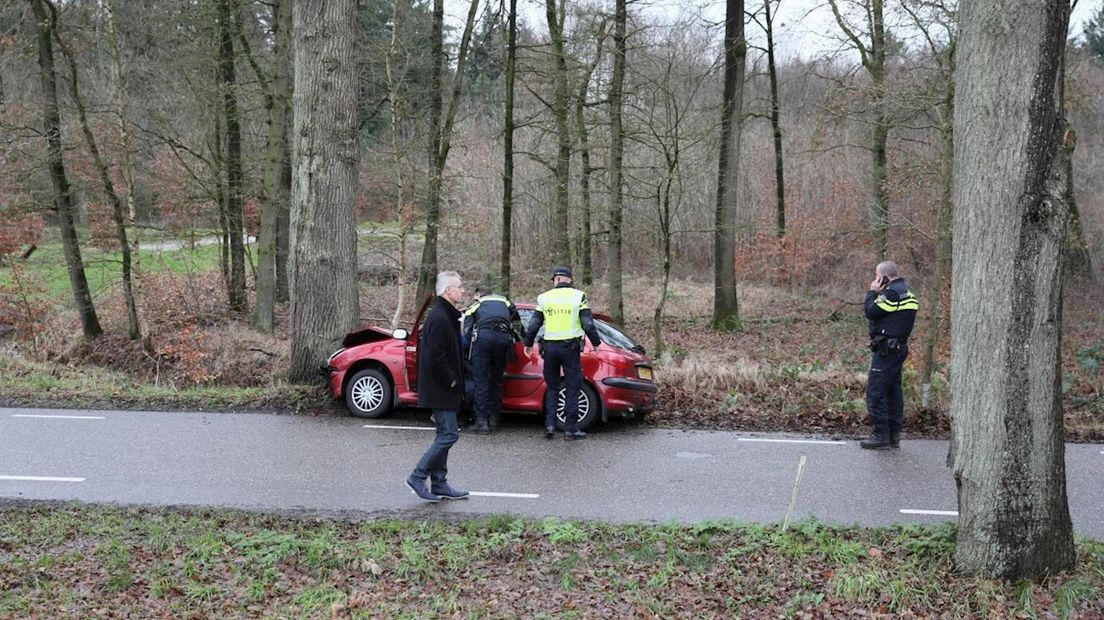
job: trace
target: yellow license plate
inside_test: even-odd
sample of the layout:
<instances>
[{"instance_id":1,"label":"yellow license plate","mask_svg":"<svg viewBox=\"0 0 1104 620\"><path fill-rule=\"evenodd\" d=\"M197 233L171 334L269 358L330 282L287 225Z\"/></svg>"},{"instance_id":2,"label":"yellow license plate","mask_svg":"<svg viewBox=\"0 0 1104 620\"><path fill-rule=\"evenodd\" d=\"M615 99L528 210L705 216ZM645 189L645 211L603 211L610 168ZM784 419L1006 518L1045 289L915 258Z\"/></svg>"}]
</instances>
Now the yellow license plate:
<instances>
[{"instance_id":1,"label":"yellow license plate","mask_svg":"<svg viewBox=\"0 0 1104 620\"><path fill-rule=\"evenodd\" d=\"M653 380L653 371L651 368L643 367L638 367L637 370L639 378L649 380Z\"/></svg>"}]
</instances>

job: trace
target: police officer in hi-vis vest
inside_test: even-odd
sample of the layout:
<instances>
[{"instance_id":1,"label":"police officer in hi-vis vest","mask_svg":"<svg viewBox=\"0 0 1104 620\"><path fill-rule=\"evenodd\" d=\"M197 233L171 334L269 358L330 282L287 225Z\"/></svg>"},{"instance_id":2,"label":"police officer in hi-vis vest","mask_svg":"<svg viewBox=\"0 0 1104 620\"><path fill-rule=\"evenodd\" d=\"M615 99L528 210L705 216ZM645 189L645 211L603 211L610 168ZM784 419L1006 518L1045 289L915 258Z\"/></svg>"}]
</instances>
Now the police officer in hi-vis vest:
<instances>
[{"instance_id":1,"label":"police officer in hi-vis vest","mask_svg":"<svg viewBox=\"0 0 1104 620\"><path fill-rule=\"evenodd\" d=\"M462 333L472 370L474 387L474 405L475 423L469 430L484 435L499 427L502 407L502 379L507 363L514 358L514 333L511 322L519 319L517 309L509 299L500 295L493 294L489 288L481 286L476 288L477 299L464 311Z\"/></svg>"},{"instance_id":2,"label":"police officer in hi-vis vest","mask_svg":"<svg viewBox=\"0 0 1104 620\"><path fill-rule=\"evenodd\" d=\"M545 404L545 439L554 437L557 404L562 368L565 393L565 440L583 439L586 434L578 429L578 401L583 378L580 356L584 346L584 333L596 350L601 342L587 303L586 294L572 287L572 271L566 267L557 267L553 273L554 287L538 296L536 309L530 322L524 341L526 355L531 357L531 348L542 325L545 329L542 353L544 360L543 372L546 385Z\"/></svg>"}]
</instances>

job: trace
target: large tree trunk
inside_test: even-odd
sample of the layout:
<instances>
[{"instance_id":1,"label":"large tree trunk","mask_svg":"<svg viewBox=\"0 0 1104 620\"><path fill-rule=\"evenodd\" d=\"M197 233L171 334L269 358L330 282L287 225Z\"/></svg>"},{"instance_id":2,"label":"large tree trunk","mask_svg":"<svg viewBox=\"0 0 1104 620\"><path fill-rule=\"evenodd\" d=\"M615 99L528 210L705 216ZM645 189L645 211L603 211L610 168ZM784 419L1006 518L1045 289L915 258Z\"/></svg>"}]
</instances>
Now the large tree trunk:
<instances>
[{"instance_id":1,"label":"large tree trunk","mask_svg":"<svg viewBox=\"0 0 1104 620\"><path fill-rule=\"evenodd\" d=\"M227 187L225 234L229 239L230 259L229 279L226 284L230 309L241 312L246 309L244 237L244 216L242 188L241 121L238 110L236 74L235 67L233 0L219 0L218 14L220 42L219 57L219 72L226 126L226 156L225 160Z\"/></svg>"},{"instance_id":2,"label":"large tree trunk","mask_svg":"<svg viewBox=\"0 0 1104 620\"><path fill-rule=\"evenodd\" d=\"M889 200L887 181L887 146L889 127L889 118L886 79L886 45L884 21L884 0L872 0L871 12L873 17L870 62L868 69L871 77L873 93L873 104L875 115L872 133L873 209L871 215L871 225L874 232L876 249L880 260L884 260L888 252Z\"/></svg>"},{"instance_id":3,"label":"large tree trunk","mask_svg":"<svg viewBox=\"0 0 1104 620\"><path fill-rule=\"evenodd\" d=\"M784 164L782 144L782 133L780 121L780 109L773 32L773 18L771 12L771 4L773 0L764 0L765 17L764 21L770 90L771 108L770 116L772 131L774 151L776 195L776 235L780 238L784 237L786 226L785 189L784 176Z\"/></svg>"},{"instance_id":4,"label":"large tree trunk","mask_svg":"<svg viewBox=\"0 0 1104 620\"><path fill-rule=\"evenodd\" d=\"M735 270L735 221L737 210L743 86L746 54L746 42L744 38L744 0L727 0L724 46L725 60L720 145L714 232L714 307L712 324L715 329L737 331L742 328L739 314Z\"/></svg>"},{"instance_id":5,"label":"large tree trunk","mask_svg":"<svg viewBox=\"0 0 1104 620\"><path fill-rule=\"evenodd\" d=\"M610 314L616 324L624 324L622 249L623 197L623 126L622 113L625 66L627 61L626 31L627 13L626 0L615 0L614 27L614 55L609 97L610 114L610 181L609 236L607 253Z\"/></svg>"},{"instance_id":6,"label":"large tree trunk","mask_svg":"<svg viewBox=\"0 0 1104 620\"><path fill-rule=\"evenodd\" d=\"M293 4L294 60L294 129L292 133L294 169L292 187L290 280L291 298L291 364L288 379L298 382L317 381L318 370L344 337L356 324L359 317L356 255L355 200L359 151L357 117L358 81L356 46L356 0L298 0Z\"/></svg>"},{"instance_id":7,"label":"large tree trunk","mask_svg":"<svg viewBox=\"0 0 1104 620\"><path fill-rule=\"evenodd\" d=\"M961 31L955 80L955 192L951 379L953 432L952 463L958 488L959 524L955 557L959 570L1013 581L1067 570L1076 560L1065 483L1063 416L1060 402L1063 256L1068 210L1064 203L1066 163L1072 149L1072 134L1056 109L1055 90L1070 9L1066 0L977 0L961 5Z\"/></svg>"},{"instance_id":8,"label":"large tree trunk","mask_svg":"<svg viewBox=\"0 0 1104 620\"><path fill-rule=\"evenodd\" d=\"M129 339L140 340L142 333L133 287L131 250L128 240L123 204L115 188L108 166L102 157L87 117L87 111L79 86L78 70L74 54L61 38L58 29L57 11L53 5L47 2L50 13L50 28L53 36L67 62L70 80L70 92L77 110L82 133L100 179L101 185L111 204L113 219L119 244L121 263L122 285L127 314ZM112 25L113 20L111 7L108 13ZM111 29L114 37L113 25Z\"/></svg>"},{"instance_id":9,"label":"large tree trunk","mask_svg":"<svg viewBox=\"0 0 1104 620\"><path fill-rule=\"evenodd\" d=\"M566 62L564 49L563 30L564 25L555 0L545 0L546 17L553 49L554 72L553 76L554 90L553 112L556 124L558 148L555 168L556 190L556 199L552 211L553 256L557 265L570 265L571 255L569 241L569 195L571 140Z\"/></svg>"},{"instance_id":10,"label":"large tree trunk","mask_svg":"<svg viewBox=\"0 0 1104 620\"><path fill-rule=\"evenodd\" d=\"M76 228L70 188L64 167L60 117L57 95L56 76L49 21L43 0L28 0L33 9L43 102L43 113L44 131L47 141L47 153L49 172L54 192L54 207L57 212L65 259L76 308L81 321L83 334L86 340L92 340L103 333L93 303L83 264Z\"/></svg>"},{"instance_id":11,"label":"large tree trunk","mask_svg":"<svg viewBox=\"0 0 1104 620\"><path fill-rule=\"evenodd\" d=\"M287 119L290 100L290 74L291 0L275 0L274 11L274 71L270 94L267 98L268 116L266 155L263 177L263 188L261 208L261 224L258 242L258 264L255 292L254 326L265 333L272 331L276 293L277 243L279 212L289 200L283 189L284 162L287 142Z\"/></svg>"}]
</instances>

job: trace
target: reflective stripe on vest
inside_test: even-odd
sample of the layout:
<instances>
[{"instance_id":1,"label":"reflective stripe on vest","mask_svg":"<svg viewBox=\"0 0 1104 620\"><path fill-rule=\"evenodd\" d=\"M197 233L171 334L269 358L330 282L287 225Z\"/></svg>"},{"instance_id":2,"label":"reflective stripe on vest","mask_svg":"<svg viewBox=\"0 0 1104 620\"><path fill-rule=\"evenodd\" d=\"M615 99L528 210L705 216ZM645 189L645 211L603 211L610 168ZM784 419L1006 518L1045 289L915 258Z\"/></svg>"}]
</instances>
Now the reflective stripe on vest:
<instances>
[{"instance_id":1,"label":"reflective stripe on vest","mask_svg":"<svg viewBox=\"0 0 1104 620\"><path fill-rule=\"evenodd\" d=\"M585 306L585 294L577 289L566 287L552 289L538 296L537 303L537 310L543 312L545 331L544 340L549 341L560 341L581 338L584 334L579 317L579 310Z\"/></svg>"},{"instance_id":2,"label":"reflective stripe on vest","mask_svg":"<svg viewBox=\"0 0 1104 620\"><path fill-rule=\"evenodd\" d=\"M896 302L888 300L884 294L879 296L875 302L878 307L888 313L909 310L917 311L919 307L918 298L909 290L905 295Z\"/></svg>"}]
</instances>

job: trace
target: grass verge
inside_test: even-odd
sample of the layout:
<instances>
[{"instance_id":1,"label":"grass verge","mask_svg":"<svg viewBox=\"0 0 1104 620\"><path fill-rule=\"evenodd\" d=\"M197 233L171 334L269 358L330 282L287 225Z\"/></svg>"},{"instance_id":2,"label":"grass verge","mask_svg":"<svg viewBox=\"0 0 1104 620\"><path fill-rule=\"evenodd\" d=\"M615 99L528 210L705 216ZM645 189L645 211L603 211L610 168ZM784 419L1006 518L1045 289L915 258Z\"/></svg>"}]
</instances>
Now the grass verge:
<instances>
[{"instance_id":1,"label":"grass verge","mask_svg":"<svg viewBox=\"0 0 1104 620\"><path fill-rule=\"evenodd\" d=\"M953 574L954 526L857 529L804 522L783 533L778 527L716 522L693 525L613 525L548 519L537 521L498 516L460 522L386 519L362 522L272 516L233 511L149 509L31 504L0 505L0 617L252 617L419 618L444 616L562 618L591 617L1101 617L1104 592L1104 544L1081 540L1076 571L1042 580L1007 584Z\"/></svg>"}]
</instances>

